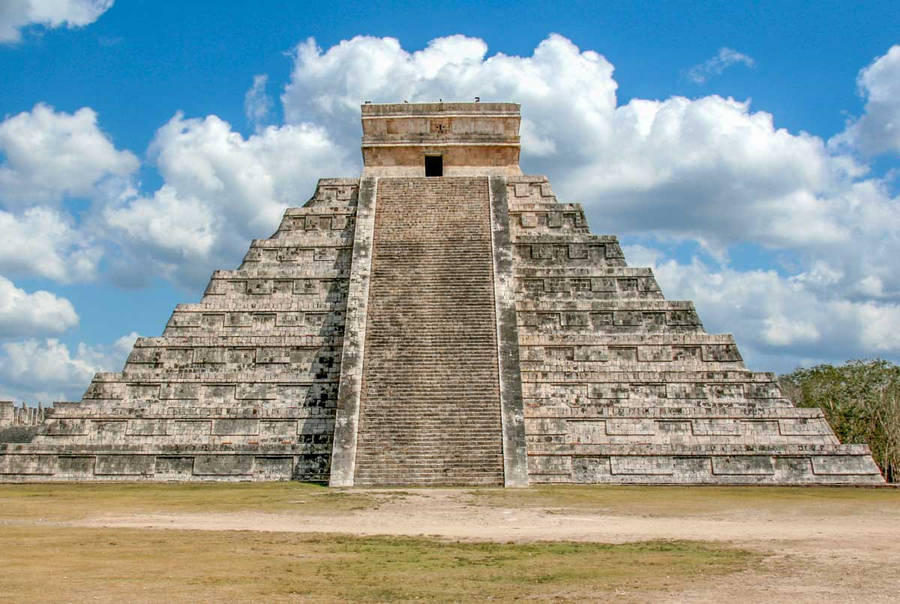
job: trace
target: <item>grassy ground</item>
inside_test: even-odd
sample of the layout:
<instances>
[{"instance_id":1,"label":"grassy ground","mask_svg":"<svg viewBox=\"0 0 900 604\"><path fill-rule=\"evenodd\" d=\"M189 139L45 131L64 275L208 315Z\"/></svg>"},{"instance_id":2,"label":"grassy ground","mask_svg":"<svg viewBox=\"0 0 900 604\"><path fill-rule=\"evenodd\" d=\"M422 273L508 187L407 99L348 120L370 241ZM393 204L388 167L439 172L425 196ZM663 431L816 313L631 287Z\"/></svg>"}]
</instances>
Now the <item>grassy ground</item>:
<instances>
[{"instance_id":1,"label":"grassy ground","mask_svg":"<svg viewBox=\"0 0 900 604\"><path fill-rule=\"evenodd\" d=\"M137 483L0 484L0 522L7 519L40 517L49 520L68 520L104 513L142 513L235 512L249 510L257 512L283 512L301 509L304 514L341 514L373 506L376 500L368 494L347 492L316 485L294 482L272 482L268 483L209 483L179 484Z\"/></svg>"},{"instance_id":2,"label":"grassy ground","mask_svg":"<svg viewBox=\"0 0 900 604\"><path fill-rule=\"evenodd\" d=\"M519 489L479 489L470 491L471 496L480 504L498 507L533 508L557 508L562 512L574 512L645 516L714 517L741 515L747 510L783 516L815 514L829 516L844 516L862 513L879 514L900 519L900 489L876 488L792 487L730 487L664 486L652 487L628 486L545 485Z\"/></svg>"},{"instance_id":3,"label":"grassy ground","mask_svg":"<svg viewBox=\"0 0 900 604\"><path fill-rule=\"evenodd\" d=\"M628 599L641 599L641 594L677 589L699 578L715 578L756 565L761 555L730 547L688 542L653 542L619 545L559 543L506 544L452 542L421 538L367 537L252 532L106 529L7 525L0 534L0 593L17 601L277 601L295 599L371 601L406 600L469 601L491 599L505 601L524 598L586 600L628 594Z\"/></svg>"},{"instance_id":4,"label":"grassy ground","mask_svg":"<svg viewBox=\"0 0 900 604\"><path fill-rule=\"evenodd\" d=\"M682 541L655 541L617 545L589 543L466 543L436 538L384 536L368 537L270 532L91 528L70 525L97 515L131 514L274 513L339 516L361 510L370 511L390 500L407 496L405 491L350 492L297 483L247 483L243 484L64 484L0 485L0 600L25 601L225 601L334 600L379 601L421 599L451 601L534 598L580 600L600 597L642 599L640 594L667 592L697 580L719 577L755 566L763 555L723 544ZM502 490L478 491L475 500L503 498ZM552 492L535 491L536 496L553 498ZM460 498L472 497L461 490Z\"/></svg>"},{"instance_id":5,"label":"grassy ground","mask_svg":"<svg viewBox=\"0 0 900 604\"><path fill-rule=\"evenodd\" d=\"M900 489L551 486L524 489L394 490L339 490L299 483L177 484L0 484L0 601L273 601L512 600L519 599L648 601L694 593L715 601L724 593L751 593L766 599L779 592L764 591L773 582L799 590L829 584L794 601L816 601L846 578L856 577L876 595L893 593L894 575L879 568L896 553L893 527L900 525ZM617 524L639 515L672 527L692 519L723 520L728 527L751 518L758 526L807 524L812 538L822 523L848 525L847 536L816 537L822 544L804 539L785 554L784 544L761 543L752 531L749 540L723 541L713 526L708 541L660 540L651 532L645 541L616 544L581 542L521 542L512 519L528 510L578 529L581 516L604 515L606 524ZM384 530L388 512L415 527L429 501L480 527L509 527L510 542L462 542L434 537L362 536L289 532L284 523L314 527L328 519L331 527L350 526L362 514ZM89 520L121 516L137 520L131 527L168 522L166 515L250 518L240 528L258 528L263 517L269 530L197 530L150 528L100 528ZM871 519L871 526L885 527L879 543L853 537L862 519ZM840 592L847 596L861 588L853 585Z\"/></svg>"}]
</instances>

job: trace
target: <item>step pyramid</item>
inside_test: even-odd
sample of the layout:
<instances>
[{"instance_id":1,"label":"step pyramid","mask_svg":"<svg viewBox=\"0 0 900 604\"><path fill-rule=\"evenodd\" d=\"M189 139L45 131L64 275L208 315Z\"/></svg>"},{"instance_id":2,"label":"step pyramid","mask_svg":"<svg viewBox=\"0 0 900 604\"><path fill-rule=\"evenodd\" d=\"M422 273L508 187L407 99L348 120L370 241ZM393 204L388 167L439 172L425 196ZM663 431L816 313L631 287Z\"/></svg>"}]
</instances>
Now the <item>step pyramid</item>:
<instances>
[{"instance_id":1,"label":"step pyramid","mask_svg":"<svg viewBox=\"0 0 900 604\"><path fill-rule=\"evenodd\" d=\"M667 301L649 268L629 267L615 236L591 234L581 205L558 202L546 177L523 175L518 167L520 107L511 103L363 104L362 109L364 170L359 179L321 179L312 198L300 208L289 208L272 237L254 241L238 269L215 271L200 303L177 305L161 337L138 339L121 373L97 373L80 402L57 403L40 414L15 413L10 402L0 406L0 480L298 480L327 482L332 485L523 485L538 483L697 484L878 484L884 481L866 445L841 445L819 409L795 408L782 394L773 374L748 371L732 336L706 333L691 301ZM37 418L33 431L15 425L25 416Z\"/></svg>"}]
</instances>

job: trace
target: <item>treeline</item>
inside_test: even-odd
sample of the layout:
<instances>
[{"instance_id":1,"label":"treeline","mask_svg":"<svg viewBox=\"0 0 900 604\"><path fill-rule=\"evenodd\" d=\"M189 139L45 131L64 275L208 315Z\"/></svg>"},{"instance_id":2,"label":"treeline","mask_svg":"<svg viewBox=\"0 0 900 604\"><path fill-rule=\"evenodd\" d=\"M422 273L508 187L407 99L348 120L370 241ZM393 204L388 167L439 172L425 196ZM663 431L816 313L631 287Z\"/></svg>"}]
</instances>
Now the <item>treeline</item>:
<instances>
[{"instance_id":1,"label":"treeline","mask_svg":"<svg viewBox=\"0 0 900 604\"><path fill-rule=\"evenodd\" d=\"M856 360L840 366L821 365L806 369L800 369L778 378L783 391L798 407L820 407L842 443L866 443L871 448L874 458L888 481L893 482L900 480L900 366L883 360Z\"/></svg>"}]
</instances>

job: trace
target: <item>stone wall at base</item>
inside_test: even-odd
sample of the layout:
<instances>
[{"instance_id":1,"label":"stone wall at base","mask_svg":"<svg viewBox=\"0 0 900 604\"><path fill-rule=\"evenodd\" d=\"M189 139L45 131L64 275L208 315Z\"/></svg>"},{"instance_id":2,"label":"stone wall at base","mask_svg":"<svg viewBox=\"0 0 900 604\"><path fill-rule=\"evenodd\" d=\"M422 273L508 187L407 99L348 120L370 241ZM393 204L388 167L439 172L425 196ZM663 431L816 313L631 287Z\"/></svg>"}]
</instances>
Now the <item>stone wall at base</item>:
<instances>
[{"instance_id":1,"label":"stone wall at base","mask_svg":"<svg viewBox=\"0 0 900 604\"><path fill-rule=\"evenodd\" d=\"M208 450L185 447L158 448L148 452L146 447L135 446L118 449L83 447L40 447L19 445L7 447L0 457L0 481L14 482L95 480L100 481L190 481L309 480L308 476L321 473L320 458L302 447L282 447L278 448L221 446Z\"/></svg>"}]
</instances>

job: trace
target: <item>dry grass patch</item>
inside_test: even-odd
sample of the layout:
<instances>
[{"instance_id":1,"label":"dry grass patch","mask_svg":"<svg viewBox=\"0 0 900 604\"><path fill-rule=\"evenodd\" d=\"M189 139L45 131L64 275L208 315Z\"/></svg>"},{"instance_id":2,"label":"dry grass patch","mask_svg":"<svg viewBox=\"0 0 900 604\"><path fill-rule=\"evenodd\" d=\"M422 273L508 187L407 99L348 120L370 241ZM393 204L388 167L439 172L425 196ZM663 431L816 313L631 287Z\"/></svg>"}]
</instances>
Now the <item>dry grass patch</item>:
<instances>
[{"instance_id":1,"label":"dry grass patch","mask_svg":"<svg viewBox=\"0 0 900 604\"><path fill-rule=\"evenodd\" d=\"M679 591L701 579L712 579L757 566L762 555L726 546L684 541L659 541L618 545L579 543L465 543L422 538L364 537L250 532L64 528L7 525L0 535L0 592L16 601L280 601L292 599L374 601L405 600L469 601L491 599L503 601L525 598L584 600L627 594L627 598L644 599L651 593Z\"/></svg>"},{"instance_id":2,"label":"dry grass patch","mask_svg":"<svg viewBox=\"0 0 900 604\"><path fill-rule=\"evenodd\" d=\"M744 516L748 513L765 515L844 516L867 514L900 520L900 489L880 488L800 487L634 486L586 485L542 485L521 489L475 489L468 492L476 505L515 508L546 508L559 511L603 514L660 517L677 516L710 518Z\"/></svg>"},{"instance_id":3,"label":"dry grass patch","mask_svg":"<svg viewBox=\"0 0 900 604\"><path fill-rule=\"evenodd\" d=\"M233 512L251 510L255 512L273 512L300 511L305 514L340 514L375 506L376 500L372 495L336 490L313 484L293 482L270 482L266 483L67 483L41 484L0 484L0 522L39 518L53 521L74 520L104 514Z\"/></svg>"}]
</instances>

